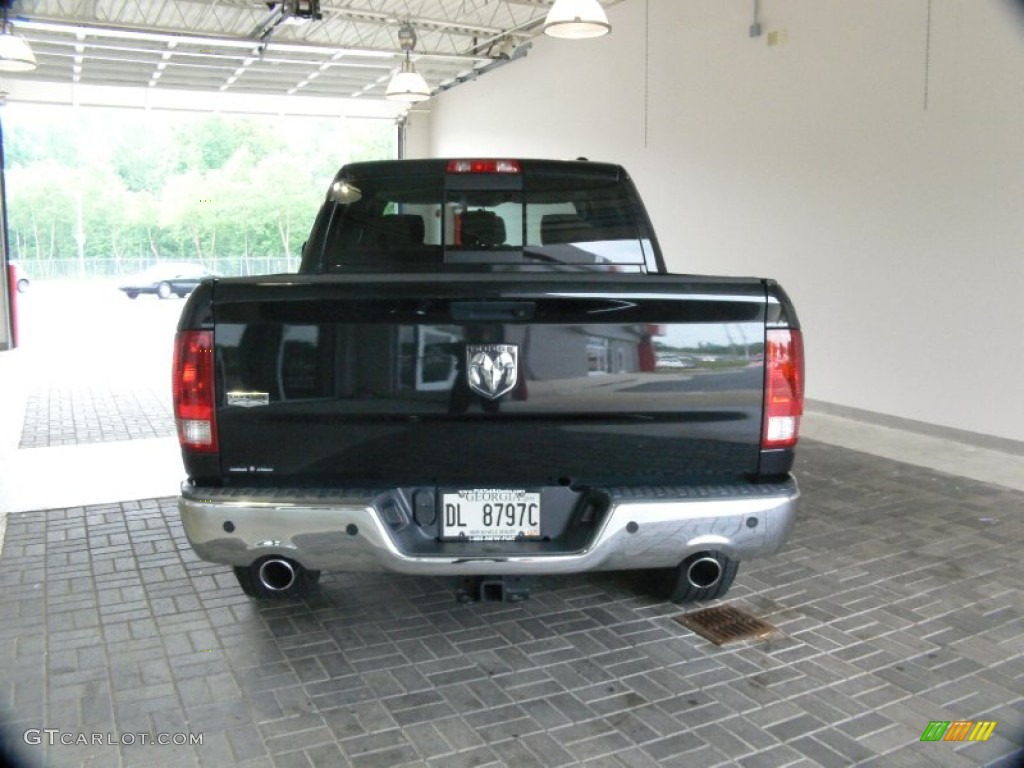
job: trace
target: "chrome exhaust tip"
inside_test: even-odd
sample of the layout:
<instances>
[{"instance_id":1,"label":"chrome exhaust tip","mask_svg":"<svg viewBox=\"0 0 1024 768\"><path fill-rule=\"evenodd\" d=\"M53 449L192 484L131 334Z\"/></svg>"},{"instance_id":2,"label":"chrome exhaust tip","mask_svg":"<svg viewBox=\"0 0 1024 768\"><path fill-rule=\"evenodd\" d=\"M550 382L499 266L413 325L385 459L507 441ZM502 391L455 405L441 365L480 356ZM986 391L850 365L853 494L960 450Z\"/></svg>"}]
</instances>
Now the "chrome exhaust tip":
<instances>
[{"instance_id":1,"label":"chrome exhaust tip","mask_svg":"<svg viewBox=\"0 0 1024 768\"><path fill-rule=\"evenodd\" d=\"M263 562L258 569L258 578L262 586L270 591L279 592L286 591L294 585L298 574L294 565L286 559L270 558Z\"/></svg>"},{"instance_id":2,"label":"chrome exhaust tip","mask_svg":"<svg viewBox=\"0 0 1024 768\"><path fill-rule=\"evenodd\" d=\"M714 556L706 555L696 558L687 566L686 577L690 585L699 589L709 588L717 584L722 575L722 565Z\"/></svg>"}]
</instances>

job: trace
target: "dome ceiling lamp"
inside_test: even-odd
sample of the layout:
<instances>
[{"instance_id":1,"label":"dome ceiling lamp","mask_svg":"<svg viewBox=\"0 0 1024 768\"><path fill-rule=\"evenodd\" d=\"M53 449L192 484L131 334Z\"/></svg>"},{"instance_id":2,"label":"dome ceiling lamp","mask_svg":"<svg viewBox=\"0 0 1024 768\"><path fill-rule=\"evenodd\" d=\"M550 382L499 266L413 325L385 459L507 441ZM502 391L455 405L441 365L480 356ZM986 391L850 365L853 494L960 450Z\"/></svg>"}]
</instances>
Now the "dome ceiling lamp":
<instances>
[{"instance_id":1,"label":"dome ceiling lamp","mask_svg":"<svg viewBox=\"0 0 1024 768\"><path fill-rule=\"evenodd\" d=\"M605 11L597 0L556 0L548 13L542 31L549 36L566 39L583 39L603 36L611 31L611 26L608 21Z\"/></svg>"},{"instance_id":2,"label":"dome ceiling lamp","mask_svg":"<svg viewBox=\"0 0 1024 768\"><path fill-rule=\"evenodd\" d=\"M34 71L38 66L35 56L27 42L19 35L14 32L13 27L8 18L8 13L14 0L2 0L3 18L3 24L0 30L0 72L9 73L20 73Z\"/></svg>"},{"instance_id":3,"label":"dome ceiling lamp","mask_svg":"<svg viewBox=\"0 0 1024 768\"><path fill-rule=\"evenodd\" d=\"M398 35L401 47L405 54L400 70L393 76L386 90L386 98L390 100L413 103L429 99L431 95L431 90L423 77L416 70L411 60L411 52L418 41L412 25L407 22L400 27Z\"/></svg>"}]
</instances>

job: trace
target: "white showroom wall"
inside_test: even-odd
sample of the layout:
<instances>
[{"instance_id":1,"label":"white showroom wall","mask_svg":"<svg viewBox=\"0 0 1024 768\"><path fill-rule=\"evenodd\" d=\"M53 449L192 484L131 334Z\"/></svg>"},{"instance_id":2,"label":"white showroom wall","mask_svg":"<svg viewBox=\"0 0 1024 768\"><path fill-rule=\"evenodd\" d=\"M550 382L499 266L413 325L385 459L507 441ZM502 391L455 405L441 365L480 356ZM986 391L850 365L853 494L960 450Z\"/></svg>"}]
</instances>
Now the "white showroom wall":
<instances>
[{"instance_id":1,"label":"white showroom wall","mask_svg":"<svg viewBox=\"0 0 1024 768\"><path fill-rule=\"evenodd\" d=\"M1011 0L762 0L763 36L750 37L754 3L737 0L627 0L608 9L614 32L603 39L574 42L538 39L526 58L435 97L427 120L418 112L409 123L422 139L409 145L432 155L582 157L623 163L640 186L672 271L774 277L781 281L798 305L808 350L808 396L818 401L1014 440L1024 440L1024 213L1024 86L1024 17Z\"/></svg>"}]
</instances>

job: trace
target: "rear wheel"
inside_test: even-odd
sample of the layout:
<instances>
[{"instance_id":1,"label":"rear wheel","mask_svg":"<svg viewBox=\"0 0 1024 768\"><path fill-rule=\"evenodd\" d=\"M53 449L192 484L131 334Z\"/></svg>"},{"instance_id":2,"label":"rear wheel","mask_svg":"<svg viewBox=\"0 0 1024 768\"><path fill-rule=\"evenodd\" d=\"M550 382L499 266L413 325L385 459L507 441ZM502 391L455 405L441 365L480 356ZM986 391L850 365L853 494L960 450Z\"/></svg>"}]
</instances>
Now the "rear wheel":
<instances>
[{"instance_id":1,"label":"rear wheel","mask_svg":"<svg viewBox=\"0 0 1024 768\"><path fill-rule=\"evenodd\" d=\"M139 294L135 291L127 291L126 294L128 298L133 300L137 298Z\"/></svg>"},{"instance_id":2,"label":"rear wheel","mask_svg":"<svg viewBox=\"0 0 1024 768\"><path fill-rule=\"evenodd\" d=\"M647 573L651 590L656 596L678 603L699 602L722 598L727 593L733 582L738 571L739 562L719 553L709 552L702 552L691 556L674 568L652 570Z\"/></svg>"},{"instance_id":3,"label":"rear wheel","mask_svg":"<svg viewBox=\"0 0 1024 768\"><path fill-rule=\"evenodd\" d=\"M234 567L234 573L243 592L250 597L260 599L299 599L306 596L310 590L320 579L321 571L307 570L297 563L286 558L266 557L259 560L247 567L238 566Z\"/></svg>"}]
</instances>

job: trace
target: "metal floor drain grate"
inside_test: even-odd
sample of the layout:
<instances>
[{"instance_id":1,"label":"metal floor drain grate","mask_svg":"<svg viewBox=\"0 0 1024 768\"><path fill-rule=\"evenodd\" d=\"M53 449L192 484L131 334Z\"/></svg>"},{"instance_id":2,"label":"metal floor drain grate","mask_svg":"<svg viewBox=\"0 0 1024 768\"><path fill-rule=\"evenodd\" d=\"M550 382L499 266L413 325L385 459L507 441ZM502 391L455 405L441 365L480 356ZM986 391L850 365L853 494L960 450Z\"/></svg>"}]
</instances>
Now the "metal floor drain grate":
<instances>
[{"instance_id":1,"label":"metal floor drain grate","mask_svg":"<svg viewBox=\"0 0 1024 768\"><path fill-rule=\"evenodd\" d=\"M778 633L777 628L733 606L723 605L677 616L675 620L679 623L718 645L748 639L765 639Z\"/></svg>"}]
</instances>

